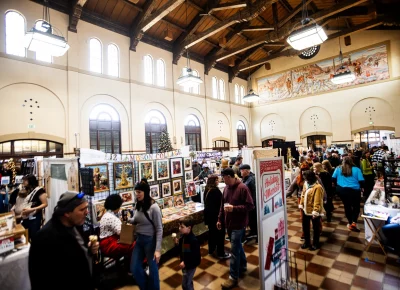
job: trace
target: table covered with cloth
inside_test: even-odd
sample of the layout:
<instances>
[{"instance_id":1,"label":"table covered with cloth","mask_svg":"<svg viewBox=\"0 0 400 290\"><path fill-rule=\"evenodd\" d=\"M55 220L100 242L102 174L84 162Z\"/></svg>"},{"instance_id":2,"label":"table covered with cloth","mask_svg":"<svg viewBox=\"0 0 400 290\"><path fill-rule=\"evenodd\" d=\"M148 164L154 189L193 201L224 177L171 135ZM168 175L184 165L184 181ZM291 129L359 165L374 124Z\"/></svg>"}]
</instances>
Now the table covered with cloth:
<instances>
[{"instance_id":1,"label":"table covered with cloth","mask_svg":"<svg viewBox=\"0 0 400 290\"><path fill-rule=\"evenodd\" d=\"M18 250L18 251L3 255L0 256L0 289L15 290L27 290L31 289L31 286L29 276L28 264L29 250L30 246L28 245Z\"/></svg>"}]
</instances>

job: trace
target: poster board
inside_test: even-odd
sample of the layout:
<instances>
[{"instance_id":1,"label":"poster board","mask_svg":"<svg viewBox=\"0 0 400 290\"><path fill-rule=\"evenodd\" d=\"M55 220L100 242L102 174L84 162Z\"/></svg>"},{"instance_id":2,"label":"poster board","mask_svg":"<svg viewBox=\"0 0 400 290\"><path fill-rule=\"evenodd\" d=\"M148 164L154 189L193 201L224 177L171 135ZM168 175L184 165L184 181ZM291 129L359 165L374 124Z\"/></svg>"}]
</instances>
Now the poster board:
<instances>
[{"instance_id":1,"label":"poster board","mask_svg":"<svg viewBox=\"0 0 400 290\"><path fill-rule=\"evenodd\" d=\"M286 269L286 263L279 264L279 259L286 260L286 250L288 247L287 217L286 210L284 182L284 166L282 157L276 157L272 158L261 158L255 160L257 171L257 209L259 228L259 249L260 277L261 289L266 290L274 289L276 282L275 272L288 273ZM285 279L288 277L280 277ZM277 255L273 256L274 252Z\"/></svg>"}]
</instances>

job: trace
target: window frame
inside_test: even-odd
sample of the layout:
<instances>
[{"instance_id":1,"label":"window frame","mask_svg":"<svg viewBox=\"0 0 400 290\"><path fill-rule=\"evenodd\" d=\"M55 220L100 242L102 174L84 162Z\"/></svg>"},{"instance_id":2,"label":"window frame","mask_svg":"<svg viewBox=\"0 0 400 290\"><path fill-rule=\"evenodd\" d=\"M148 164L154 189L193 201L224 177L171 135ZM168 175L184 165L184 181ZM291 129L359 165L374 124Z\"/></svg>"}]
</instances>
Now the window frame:
<instances>
[{"instance_id":1,"label":"window frame","mask_svg":"<svg viewBox=\"0 0 400 290\"><path fill-rule=\"evenodd\" d=\"M120 76L120 50L118 46L114 43L109 43L107 46L107 74L110 76L119 78ZM116 61L117 71L117 75L115 75L111 74L110 69L111 66L109 65L113 62L110 61L110 47L115 47L116 51L116 60L113 61Z\"/></svg>"},{"instance_id":2,"label":"window frame","mask_svg":"<svg viewBox=\"0 0 400 290\"><path fill-rule=\"evenodd\" d=\"M149 54L146 54L143 58L143 80L145 84L154 85L154 61L153 57ZM146 59L148 58L150 60L148 68L146 66ZM150 82L148 82L147 77L148 76L152 77L151 78ZM147 69L151 69L150 70L150 72L147 72Z\"/></svg>"},{"instance_id":3,"label":"window frame","mask_svg":"<svg viewBox=\"0 0 400 290\"><path fill-rule=\"evenodd\" d=\"M212 97L215 99L219 99L219 93L218 84L218 80L216 76L215 76L213 77L212 78Z\"/></svg>"},{"instance_id":4,"label":"window frame","mask_svg":"<svg viewBox=\"0 0 400 290\"><path fill-rule=\"evenodd\" d=\"M225 92L226 94L225 85L225 81L223 79L219 79L218 82L219 99L221 100L225 100Z\"/></svg>"},{"instance_id":5,"label":"window frame","mask_svg":"<svg viewBox=\"0 0 400 290\"><path fill-rule=\"evenodd\" d=\"M247 129L245 124L243 121L239 120L236 125L237 141L239 150L241 150L243 146L247 146ZM241 127L243 128L240 128Z\"/></svg>"},{"instance_id":6,"label":"window frame","mask_svg":"<svg viewBox=\"0 0 400 290\"><path fill-rule=\"evenodd\" d=\"M100 39L99 39L95 37L91 37L89 40L89 70L94 73L102 74L103 72L103 45ZM94 58L92 55L92 40L97 41L99 45L100 53L100 58ZM93 70L92 65L92 63L93 59L97 59L99 61L100 67L100 72Z\"/></svg>"},{"instance_id":7,"label":"window frame","mask_svg":"<svg viewBox=\"0 0 400 290\"><path fill-rule=\"evenodd\" d=\"M27 29L27 22L25 17L23 14L16 10L14 10L10 9L12 10L7 10L4 14L4 23L5 49L5 53L7 54L16 56L21 57L27 57L27 50L24 46L23 49L24 52L22 56L22 54L18 54L10 52L7 51L7 47L10 47L6 44L11 42L9 41L7 41L7 15L10 13L14 13L21 17L21 18L23 21L24 32L22 38L25 36ZM23 47L23 39L21 42L21 43ZM14 33L11 34L14 36ZM21 47L21 51L22 53L22 49Z\"/></svg>"},{"instance_id":8,"label":"window frame","mask_svg":"<svg viewBox=\"0 0 400 290\"><path fill-rule=\"evenodd\" d=\"M243 105L245 104L244 99L243 99L246 94L245 93L245 89L243 85L241 85L240 88L240 101L239 103Z\"/></svg>"},{"instance_id":9,"label":"window frame","mask_svg":"<svg viewBox=\"0 0 400 290\"><path fill-rule=\"evenodd\" d=\"M160 87L166 87L166 65L165 61L161 58L158 58L156 62L156 85ZM160 68L159 64L161 64L162 62L162 77L160 78ZM160 79L163 79L162 80L162 84L160 84Z\"/></svg>"},{"instance_id":10,"label":"window frame","mask_svg":"<svg viewBox=\"0 0 400 290\"><path fill-rule=\"evenodd\" d=\"M189 114L185 119L184 125L185 137L185 145L187 145L192 146L191 150L194 151L201 151L202 149L201 127L201 125L199 119L193 114ZM192 121L195 125L189 125ZM194 144L191 144L191 141L194 141Z\"/></svg>"},{"instance_id":11,"label":"window frame","mask_svg":"<svg viewBox=\"0 0 400 290\"><path fill-rule=\"evenodd\" d=\"M236 83L234 86L235 102L235 103L240 104L240 88L238 84Z\"/></svg>"},{"instance_id":12,"label":"window frame","mask_svg":"<svg viewBox=\"0 0 400 290\"><path fill-rule=\"evenodd\" d=\"M145 140L146 152L147 154L151 154L158 153L158 146L160 139L160 137L161 133L164 129L168 131L167 124L164 114L158 110L153 109L155 110L151 110L146 114L145 121ZM155 118L159 119L157 117L162 117L162 120L158 123L154 123L150 121L154 119ZM154 138L157 137L159 138Z\"/></svg>"}]
</instances>

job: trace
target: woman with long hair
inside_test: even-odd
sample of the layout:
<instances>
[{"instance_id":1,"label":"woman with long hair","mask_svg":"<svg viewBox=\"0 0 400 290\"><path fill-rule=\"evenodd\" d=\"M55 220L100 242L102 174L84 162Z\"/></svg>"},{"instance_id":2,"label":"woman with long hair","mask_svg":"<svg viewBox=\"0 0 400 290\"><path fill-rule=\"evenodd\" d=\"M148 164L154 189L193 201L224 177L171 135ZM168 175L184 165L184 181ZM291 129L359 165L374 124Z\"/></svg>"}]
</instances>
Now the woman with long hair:
<instances>
[{"instance_id":1,"label":"woman with long hair","mask_svg":"<svg viewBox=\"0 0 400 290\"><path fill-rule=\"evenodd\" d=\"M331 222L332 216L332 212L334 208L333 205L333 196L332 179L331 174L324 170L321 163L314 163L313 169L315 174L317 175L322 183L323 187L325 190L327 197L326 203L324 205L327 217L327 222Z\"/></svg>"},{"instance_id":2,"label":"woman with long hair","mask_svg":"<svg viewBox=\"0 0 400 290\"><path fill-rule=\"evenodd\" d=\"M370 160L370 151L365 151L362 156L361 167L362 172L365 182L365 186L363 194L363 199L367 200L374 187L374 178L375 180L374 168L371 163Z\"/></svg>"},{"instance_id":3,"label":"woman with long hair","mask_svg":"<svg viewBox=\"0 0 400 290\"><path fill-rule=\"evenodd\" d=\"M360 213L361 189L364 183L364 179L361 170L355 166L351 158L347 156L343 159L342 164L336 168L332 177L333 182L337 184L337 190L344 205L346 218L348 219L348 229L352 231L359 232L361 231L357 228L357 220Z\"/></svg>"},{"instance_id":4,"label":"woman with long hair","mask_svg":"<svg viewBox=\"0 0 400 290\"><path fill-rule=\"evenodd\" d=\"M334 171L334 169L329 161L330 160L324 160L322 163L322 168L332 176Z\"/></svg>"},{"instance_id":5,"label":"woman with long hair","mask_svg":"<svg viewBox=\"0 0 400 290\"><path fill-rule=\"evenodd\" d=\"M217 175L210 175L208 178L204 193L204 222L208 227L209 231L208 238L208 250L210 255L213 255L216 249L216 256L221 259L225 259L230 258L230 254L226 253L224 249L225 233L225 227L223 224L221 230L217 229L216 225L218 221L218 217L221 206L222 194L218 187L219 181Z\"/></svg>"},{"instance_id":6,"label":"woman with long hair","mask_svg":"<svg viewBox=\"0 0 400 290\"><path fill-rule=\"evenodd\" d=\"M131 265L131 270L135 278L140 290L156 290L160 289L160 284L158 268L157 263L158 265L161 255L161 247L163 230L162 223L161 211L158 205L150 196L150 188L146 178L144 178L135 185L135 191L137 202L133 219L128 220L136 226L136 243L132 254ZM142 266L144 258L147 259L149 266L149 275L148 278Z\"/></svg>"}]
</instances>

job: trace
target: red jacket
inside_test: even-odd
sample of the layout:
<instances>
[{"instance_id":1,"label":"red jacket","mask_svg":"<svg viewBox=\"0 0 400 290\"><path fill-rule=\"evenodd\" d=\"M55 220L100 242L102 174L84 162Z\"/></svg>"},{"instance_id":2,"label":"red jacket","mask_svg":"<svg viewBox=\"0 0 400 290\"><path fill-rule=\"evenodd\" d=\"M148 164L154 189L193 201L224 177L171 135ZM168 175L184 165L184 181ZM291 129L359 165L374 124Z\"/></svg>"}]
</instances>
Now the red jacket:
<instances>
[{"instance_id":1,"label":"red jacket","mask_svg":"<svg viewBox=\"0 0 400 290\"><path fill-rule=\"evenodd\" d=\"M248 224L248 212L254 209L253 199L252 199L250 191L247 186L240 181L241 180L236 180L235 184L231 186L226 186L224 190L218 221L225 221L225 227L229 230L237 230L244 229ZM228 203L234 206L232 212L224 212L224 204Z\"/></svg>"}]
</instances>

